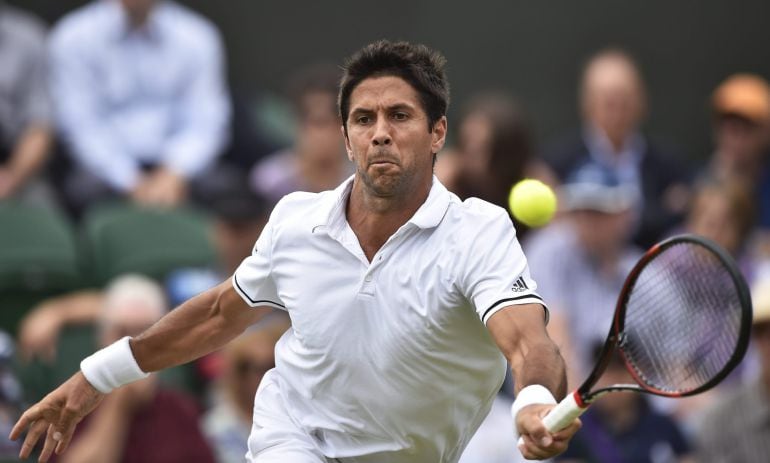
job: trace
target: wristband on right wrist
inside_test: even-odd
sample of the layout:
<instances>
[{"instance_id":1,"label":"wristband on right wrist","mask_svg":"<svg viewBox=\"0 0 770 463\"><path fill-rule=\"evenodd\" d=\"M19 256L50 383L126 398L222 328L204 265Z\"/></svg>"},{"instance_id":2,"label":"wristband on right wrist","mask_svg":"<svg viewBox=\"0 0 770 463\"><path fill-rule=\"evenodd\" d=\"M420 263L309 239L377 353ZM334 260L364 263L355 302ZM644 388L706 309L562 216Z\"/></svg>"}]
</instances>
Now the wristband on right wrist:
<instances>
[{"instance_id":1,"label":"wristband on right wrist","mask_svg":"<svg viewBox=\"0 0 770 463\"><path fill-rule=\"evenodd\" d=\"M511 410L514 431L517 441L519 436L516 424L516 419L519 411L526 406L533 404L557 404L556 400L548 389L541 385L530 385L521 389L514 400Z\"/></svg>"},{"instance_id":2,"label":"wristband on right wrist","mask_svg":"<svg viewBox=\"0 0 770 463\"><path fill-rule=\"evenodd\" d=\"M80 365L82 372L90 384L100 392L106 394L123 385L145 378L150 375L141 370L134 357L129 343L130 337L127 336L96 352L82 361Z\"/></svg>"}]
</instances>

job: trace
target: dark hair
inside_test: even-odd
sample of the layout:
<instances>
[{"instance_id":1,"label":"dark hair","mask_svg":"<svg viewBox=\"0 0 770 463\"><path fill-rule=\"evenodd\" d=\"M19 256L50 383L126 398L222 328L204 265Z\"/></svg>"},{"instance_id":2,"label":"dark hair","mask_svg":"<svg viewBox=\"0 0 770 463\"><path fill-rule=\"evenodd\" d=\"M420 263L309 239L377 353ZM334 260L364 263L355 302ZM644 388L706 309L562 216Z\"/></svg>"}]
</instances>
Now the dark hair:
<instances>
[{"instance_id":1,"label":"dark hair","mask_svg":"<svg viewBox=\"0 0 770 463\"><path fill-rule=\"evenodd\" d=\"M366 46L357 52L345 62L344 73L340 85L338 104L344 129L347 135L346 125L349 113L350 95L357 85L367 78L385 76L394 76L402 78L416 90L420 97L424 109L428 117L428 132L432 131L434 124L446 114L449 103L449 87L444 68L447 61L442 54L421 44L413 44L403 41L394 43L386 40L380 40Z\"/></svg>"}]
</instances>

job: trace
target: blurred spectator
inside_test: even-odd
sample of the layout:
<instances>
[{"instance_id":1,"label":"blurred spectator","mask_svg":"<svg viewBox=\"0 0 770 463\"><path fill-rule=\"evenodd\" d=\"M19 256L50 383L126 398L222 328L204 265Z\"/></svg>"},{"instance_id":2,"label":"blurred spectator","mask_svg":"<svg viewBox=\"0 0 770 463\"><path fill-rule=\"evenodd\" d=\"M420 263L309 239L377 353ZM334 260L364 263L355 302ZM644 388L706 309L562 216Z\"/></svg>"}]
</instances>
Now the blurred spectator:
<instances>
[{"instance_id":1,"label":"blurred spectator","mask_svg":"<svg viewBox=\"0 0 770 463\"><path fill-rule=\"evenodd\" d=\"M48 158L51 141L51 107L48 93L45 39L45 29L41 22L27 13L0 1L0 200L16 196L25 201L49 206L55 203L51 190L37 177Z\"/></svg>"},{"instance_id":2,"label":"blurred spectator","mask_svg":"<svg viewBox=\"0 0 770 463\"><path fill-rule=\"evenodd\" d=\"M616 49L608 49L598 53L589 60L583 72L580 94L583 122L582 130L575 136L554 146L546 155L547 160L561 181L567 179L572 172L589 162L598 163L613 171L618 178L637 189L641 198L641 214L634 233L634 242L645 248L653 244L667 231L678 222L685 210L688 198L687 175L670 154L661 150L647 137L640 132L647 105L644 84L637 65L626 52Z\"/></svg>"},{"instance_id":3,"label":"blurred spectator","mask_svg":"<svg viewBox=\"0 0 770 463\"><path fill-rule=\"evenodd\" d=\"M14 341L8 333L0 330L0 459L16 459L20 448L20 442L9 440L8 436L23 407L21 386L13 371L12 365L15 352Z\"/></svg>"},{"instance_id":4,"label":"blurred spectator","mask_svg":"<svg viewBox=\"0 0 770 463\"><path fill-rule=\"evenodd\" d=\"M737 261L742 272L747 279L752 281L755 270L755 257L748 252L748 247L755 220L755 205L747 187L733 179L728 179L723 181L709 180L700 182L696 187L690 209L686 218L684 225L687 232L698 234L714 241L728 251Z\"/></svg>"},{"instance_id":5,"label":"blurred spectator","mask_svg":"<svg viewBox=\"0 0 770 463\"><path fill-rule=\"evenodd\" d=\"M154 462L163 463L172 461L213 462L214 458L198 426L198 414L193 401L177 392L162 389L157 382L157 375L120 388L104 398L92 415L85 419L76 432L67 452L59 461L78 463L99 462L150 463ZM99 318L99 344L105 346L125 336L137 335L161 318L168 309L161 287L149 279L133 275L126 275L118 278L112 282L106 291Z\"/></svg>"},{"instance_id":6,"label":"blurred spectator","mask_svg":"<svg viewBox=\"0 0 770 463\"><path fill-rule=\"evenodd\" d=\"M713 118L713 128L715 148L706 173L708 177L736 182L748 189L756 204L758 226L770 231L770 162L768 162L768 149L770 145L770 85L759 76L748 74L737 74L728 78L715 90L712 98Z\"/></svg>"},{"instance_id":7,"label":"blurred spectator","mask_svg":"<svg viewBox=\"0 0 770 463\"><path fill-rule=\"evenodd\" d=\"M257 238L267 220L269 212L266 201L250 191L244 174L219 168L209 179L204 204L213 215L211 230L212 239L217 252L218 266L212 269L180 269L170 275L165 283L170 305L175 305L219 283L233 273L242 260L250 254ZM84 290L46 300L31 310L21 323L19 334L20 352L24 360L37 356L49 362L55 360L57 340L61 329L67 325L86 324L94 322L100 313L103 300L103 292L98 290Z\"/></svg>"},{"instance_id":8,"label":"blurred spectator","mask_svg":"<svg viewBox=\"0 0 770 463\"><path fill-rule=\"evenodd\" d=\"M63 181L63 190L71 208L77 212L92 202L111 196L125 196L141 203L169 206L178 204L186 199L190 182L213 163L224 147L227 138L230 107L224 80L225 74L222 44L216 27L206 19L178 4L164 0L99 0L80 8L61 19L52 32L51 47L53 96L56 104L58 124L68 151L76 163L74 170Z\"/></svg>"},{"instance_id":9,"label":"blurred spectator","mask_svg":"<svg viewBox=\"0 0 770 463\"><path fill-rule=\"evenodd\" d=\"M480 93L472 98L464 109L460 119L456 149L443 152L438 156L435 172L441 182L462 199L477 197L507 209L509 191L513 184L526 177L532 177L551 182L550 174L544 164L534 157L533 136L528 122L518 106L507 94L499 92Z\"/></svg>"},{"instance_id":10,"label":"blurred spectator","mask_svg":"<svg viewBox=\"0 0 770 463\"><path fill-rule=\"evenodd\" d=\"M646 396L633 392L615 392L602 397L581 417L583 427L570 444L566 452L556 458L557 462L656 463L670 463L688 461L689 446L677 425L672 419L655 411L649 404ZM618 384L635 383L620 356L614 355L596 386L598 388ZM599 343L593 348L594 358L598 358L603 344Z\"/></svg>"},{"instance_id":11,"label":"blurred spectator","mask_svg":"<svg viewBox=\"0 0 770 463\"><path fill-rule=\"evenodd\" d=\"M336 104L340 72L339 68L329 65L319 65L302 70L289 84L289 91L297 122L297 127L294 144L291 148L279 151L266 157L255 166L250 174L252 188L274 203L286 194L296 191L318 192L334 188L353 172L353 167L345 155L344 140L341 131L341 123Z\"/></svg>"},{"instance_id":12,"label":"blurred spectator","mask_svg":"<svg viewBox=\"0 0 770 463\"><path fill-rule=\"evenodd\" d=\"M538 282L538 290L549 305L551 316L549 332L561 350L568 368L568 380L571 387L576 387L593 366L591 348L597 342L603 341L608 334L617 298L625 279L641 252L629 243L636 212L638 193L634 185L622 182L616 171L596 163L589 163L573 173L559 191L559 198L564 214L562 219L535 234L523 244L534 279Z\"/></svg>"},{"instance_id":13,"label":"blurred spectator","mask_svg":"<svg viewBox=\"0 0 770 463\"><path fill-rule=\"evenodd\" d=\"M243 463L247 450L247 441L251 430L255 394L264 374L275 366L274 349L276 343L290 325L287 317L281 313L275 313L250 328L243 334L228 344L223 350L221 375L218 382L218 394L216 404L203 416L202 429L213 447L219 463Z\"/></svg>"},{"instance_id":14,"label":"blurred spectator","mask_svg":"<svg viewBox=\"0 0 770 463\"><path fill-rule=\"evenodd\" d=\"M710 409L702 421L698 439L698 454L700 462L737 463L766 463L770 454L770 276L765 276L753 286L752 294L754 313L752 332L752 342L760 360L760 377L723 398Z\"/></svg>"}]
</instances>

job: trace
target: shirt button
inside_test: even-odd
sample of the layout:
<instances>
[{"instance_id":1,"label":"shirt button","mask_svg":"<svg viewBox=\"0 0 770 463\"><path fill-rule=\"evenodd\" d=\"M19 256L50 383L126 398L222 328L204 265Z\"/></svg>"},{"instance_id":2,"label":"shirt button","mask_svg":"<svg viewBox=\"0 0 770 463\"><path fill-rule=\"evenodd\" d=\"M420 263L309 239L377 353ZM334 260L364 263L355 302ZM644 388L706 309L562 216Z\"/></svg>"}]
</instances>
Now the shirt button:
<instances>
[{"instance_id":1,"label":"shirt button","mask_svg":"<svg viewBox=\"0 0 770 463\"><path fill-rule=\"evenodd\" d=\"M371 282L372 280L372 275L368 274L365 278L365 282Z\"/></svg>"}]
</instances>

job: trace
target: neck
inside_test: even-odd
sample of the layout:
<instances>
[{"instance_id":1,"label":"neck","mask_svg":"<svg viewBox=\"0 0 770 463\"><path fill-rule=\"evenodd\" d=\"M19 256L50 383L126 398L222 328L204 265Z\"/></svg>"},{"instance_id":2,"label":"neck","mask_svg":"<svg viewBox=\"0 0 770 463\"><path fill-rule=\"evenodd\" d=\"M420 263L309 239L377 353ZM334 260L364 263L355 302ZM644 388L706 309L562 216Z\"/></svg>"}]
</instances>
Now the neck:
<instances>
[{"instance_id":1,"label":"neck","mask_svg":"<svg viewBox=\"0 0 770 463\"><path fill-rule=\"evenodd\" d=\"M348 201L346 212L348 222L356 235L367 258L371 261L375 254L387 240L391 236L412 217L428 197L432 182L420 182L418 188L411 189L411 193L399 194L391 196L379 196L368 190L368 189L357 175Z\"/></svg>"}]
</instances>

